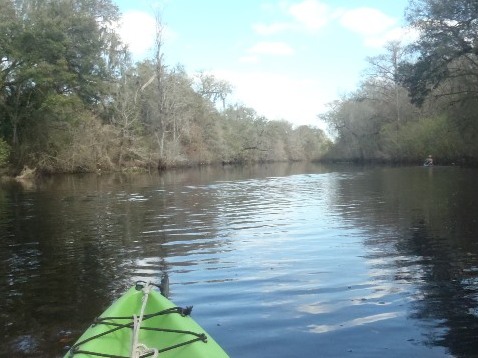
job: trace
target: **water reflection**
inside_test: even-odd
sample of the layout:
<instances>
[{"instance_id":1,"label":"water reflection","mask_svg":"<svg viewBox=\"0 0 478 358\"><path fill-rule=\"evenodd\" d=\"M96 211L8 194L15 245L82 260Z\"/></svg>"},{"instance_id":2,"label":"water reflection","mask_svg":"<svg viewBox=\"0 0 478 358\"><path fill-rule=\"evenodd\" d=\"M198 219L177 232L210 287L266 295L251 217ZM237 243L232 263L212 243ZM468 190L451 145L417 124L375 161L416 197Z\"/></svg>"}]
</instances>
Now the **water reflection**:
<instances>
[{"instance_id":1,"label":"water reflection","mask_svg":"<svg viewBox=\"0 0 478 358\"><path fill-rule=\"evenodd\" d=\"M313 356L339 357L352 353L358 356L471 356L478 351L477 336L478 226L474 213L478 205L474 171L455 168L372 168L281 165L241 168L207 168L169 172L163 175L94 175L53 177L28 188L11 183L0 190L0 293L0 313L3 322L2 331L6 344L0 348L0 356L59 356L64 346L84 329L92 319L135 280L149 278L159 281L163 272L169 273L172 298L179 304L195 304L195 318L234 356L248 357Z\"/></svg>"},{"instance_id":2,"label":"water reflection","mask_svg":"<svg viewBox=\"0 0 478 358\"><path fill-rule=\"evenodd\" d=\"M377 183L368 187L373 191L359 190L347 193L347 202L351 197L362 203L362 212L366 212L367 216L355 215L357 222L367 221L366 226L370 236L364 242L370 252L367 256L374 281L388 283L392 282L397 291L404 293L410 304L407 308L409 316L428 329L423 344L446 347L454 356L463 357L474 356L478 350L476 338L478 331L478 318L475 313L478 306L478 292L476 287L477 243L475 239L477 231L476 220L470 218L469 210L478 204L473 171L451 168L436 168L435 172L401 168L375 171L369 178ZM364 194L375 199L371 201L359 198ZM377 206L377 201L388 207Z\"/></svg>"},{"instance_id":3,"label":"water reflection","mask_svg":"<svg viewBox=\"0 0 478 358\"><path fill-rule=\"evenodd\" d=\"M311 332L316 333L325 333L343 329L351 328L368 324L390 319L396 318L403 314L402 312L389 312L363 317L358 318L348 321L339 323L332 325L313 325L309 327Z\"/></svg>"}]
</instances>

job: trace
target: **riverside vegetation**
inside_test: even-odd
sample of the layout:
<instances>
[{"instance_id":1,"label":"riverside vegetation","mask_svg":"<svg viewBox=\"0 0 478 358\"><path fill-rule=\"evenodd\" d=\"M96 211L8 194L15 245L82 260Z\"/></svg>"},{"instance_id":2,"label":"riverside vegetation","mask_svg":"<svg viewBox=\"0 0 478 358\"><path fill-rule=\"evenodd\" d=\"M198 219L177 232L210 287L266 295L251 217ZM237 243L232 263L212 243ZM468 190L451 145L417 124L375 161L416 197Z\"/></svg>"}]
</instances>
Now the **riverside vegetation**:
<instances>
[{"instance_id":1,"label":"riverside vegetation","mask_svg":"<svg viewBox=\"0 0 478 358\"><path fill-rule=\"evenodd\" d=\"M335 133L336 141L327 156L336 159L388 161L400 163L420 163L431 152L440 164L478 165L478 2L474 0L451 0L447 1L425 0L411 0L405 12L405 18L416 39L406 46L398 42L389 42L384 54L367 59L369 64L362 82L357 90L330 104L328 112L320 116Z\"/></svg>"},{"instance_id":2,"label":"riverside vegetation","mask_svg":"<svg viewBox=\"0 0 478 358\"><path fill-rule=\"evenodd\" d=\"M42 172L90 172L100 170L155 169L198 164L315 160L374 160L398 162L418 161L431 152L442 162L478 162L478 124L475 117L478 109L478 3L470 0L439 2L428 0L410 1L405 18L420 36L412 44L405 46L398 42L389 43L383 55L369 59L369 71L357 90L330 104L329 111L318 116L327 124L334 139L330 140L321 129L311 126L294 127L288 122L268 119L257 114L254 109L238 104L225 104L233 89L230 84L206 73L188 74L181 65L167 66L164 61L161 20L158 14L154 53L152 57L133 64L127 47L122 43L115 29L121 14L112 0L0 0L0 165L16 173L26 165Z\"/></svg>"},{"instance_id":3,"label":"riverside vegetation","mask_svg":"<svg viewBox=\"0 0 478 358\"><path fill-rule=\"evenodd\" d=\"M127 48L121 41L116 30L120 14L111 0L0 0L0 162L14 166L17 172L25 166L37 168L39 172L89 172L99 170L121 170L131 168L162 169L174 166L215 163L232 163L299 160L313 160L321 157L330 143L322 130L308 126L294 127L286 121L271 121L257 114L253 109L237 104L226 106L226 97L232 93L231 85L203 72L190 77L180 65L169 67L164 64L161 21L157 20L157 31L153 57L133 64Z\"/></svg>"}]
</instances>

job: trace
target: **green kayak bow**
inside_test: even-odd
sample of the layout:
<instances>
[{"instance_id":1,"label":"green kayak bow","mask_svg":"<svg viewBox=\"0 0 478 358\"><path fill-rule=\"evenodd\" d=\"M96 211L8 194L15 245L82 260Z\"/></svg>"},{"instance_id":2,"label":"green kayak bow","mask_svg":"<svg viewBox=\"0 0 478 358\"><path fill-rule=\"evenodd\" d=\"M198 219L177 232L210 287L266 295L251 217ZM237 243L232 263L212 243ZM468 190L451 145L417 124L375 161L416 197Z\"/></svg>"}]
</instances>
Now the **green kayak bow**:
<instances>
[{"instance_id":1,"label":"green kayak bow","mask_svg":"<svg viewBox=\"0 0 478 358\"><path fill-rule=\"evenodd\" d=\"M199 357L218 358L229 357L222 348L189 316L192 307L181 308L176 306L159 292L153 284L140 281L135 286L131 288L115 302L99 317L95 321L69 350L64 358L90 358L97 357L120 358L144 358L149 357L192 358Z\"/></svg>"}]
</instances>

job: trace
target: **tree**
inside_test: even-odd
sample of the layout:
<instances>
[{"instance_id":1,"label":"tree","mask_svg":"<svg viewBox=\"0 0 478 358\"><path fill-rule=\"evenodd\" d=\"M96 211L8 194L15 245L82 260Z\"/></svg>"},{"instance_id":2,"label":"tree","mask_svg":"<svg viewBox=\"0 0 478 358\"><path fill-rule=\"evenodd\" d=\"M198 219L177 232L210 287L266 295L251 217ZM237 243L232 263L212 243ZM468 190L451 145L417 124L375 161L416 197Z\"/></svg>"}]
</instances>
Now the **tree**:
<instances>
[{"instance_id":1,"label":"tree","mask_svg":"<svg viewBox=\"0 0 478 358\"><path fill-rule=\"evenodd\" d=\"M355 93L353 93L329 104L330 110L319 117L328 125L329 131L336 136L335 143L335 148L341 152L344 159L352 159L362 161L372 159L376 159L380 153L380 132L382 127L386 122L380 113L380 106L373 100L368 99L371 94L366 91L367 87L363 87Z\"/></svg>"},{"instance_id":2,"label":"tree","mask_svg":"<svg viewBox=\"0 0 478 358\"><path fill-rule=\"evenodd\" d=\"M108 84L114 75L115 65L115 53L120 45L120 41L110 29L119 17L118 8L109 0L0 0L0 20L2 33L0 44L1 75L0 80L0 111L4 120L1 124L3 133L9 140L18 158L21 154L20 149L28 154L48 148L48 128L52 123L60 121L65 123L73 119L64 117L63 106L77 107L79 103L98 113L108 90ZM30 140L36 142L43 141L39 147L32 148ZM65 111L71 115L75 111ZM59 112L51 113L56 108Z\"/></svg>"},{"instance_id":3,"label":"tree","mask_svg":"<svg viewBox=\"0 0 478 358\"><path fill-rule=\"evenodd\" d=\"M136 159L134 145L138 134L141 134L140 117L140 106L138 98L138 94L144 86L141 88L138 82L138 77L133 68L129 68L122 74L122 78L117 83L112 93L114 100L109 115L109 120L118 130L118 146L117 165L122 169L125 157L129 159Z\"/></svg>"},{"instance_id":4,"label":"tree","mask_svg":"<svg viewBox=\"0 0 478 358\"><path fill-rule=\"evenodd\" d=\"M395 116L397 123L400 123L402 115L402 106L403 98L406 97L406 91L401 85L399 79L399 63L403 61L404 55L404 47L397 41L391 41L385 47L386 53L373 57L366 58L370 65L368 76L368 84L377 87L382 95L381 97L383 101L389 105L392 104L395 110Z\"/></svg>"},{"instance_id":5,"label":"tree","mask_svg":"<svg viewBox=\"0 0 478 358\"><path fill-rule=\"evenodd\" d=\"M238 162L257 161L261 160L268 149L264 142L264 133L265 119L257 115L256 111L252 108L237 104L232 106L228 106L223 113L223 131L224 141L228 144L225 146L224 161L229 162Z\"/></svg>"},{"instance_id":6,"label":"tree","mask_svg":"<svg viewBox=\"0 0 478 358\"><path fill-rule=\"evenodd\" d=\"M416 57L416 62L404 64L401 69L404 83L409 88L412 99L414 103L421 105L430 93L435 90L446 80L453 79L455 85L462 79L466 79L467 86L449 86L445 91L441 91L439 95L460 95L464 100L476 97L478 90L478 2L474 0L450 0L446 1L428 0L412 0L407 10L406 18L410 25L419 31L420 39L409 47Z\"/></svg>"},{"instance_id":7,"label":"tree","mask_svg":"<svg viewBox=\"0 0 478 358\"><path fill-rule=\"evenodd\" d=\"M295 142L298 147L299 151L298 156L299 160L304 159L309 161L320 160L328 150L330 145L330 141L325 134L321 129L310 126L303 125L296 128L293 132L293 137Z\"/></svg>"},{"instance_id":8,"label":"tree","mask_svg":"<svg viewBox=\"0 0 478 358\"><path fill-rule=\"evenodd\" d=\"M10 152L10 148L8 144L1 138L0 139L0 167L4 166L8 161L8 159Z\"/></svg>"},{"instance_id":9,"label":"tree","mask_svg":"<svg viewBox=\"0 0 478 358\"><path fill-rule=\"evenodd\" d=\"M197 92L206 99L216 104L217 101L220 100L222 105L222 109L224 110L226 106L225 102L228 95L232 93L232 86L227 81L215 79L217 78L214 75L205 73L206 72L200 72L198 76Z\"/></svg>"}]
</instances>

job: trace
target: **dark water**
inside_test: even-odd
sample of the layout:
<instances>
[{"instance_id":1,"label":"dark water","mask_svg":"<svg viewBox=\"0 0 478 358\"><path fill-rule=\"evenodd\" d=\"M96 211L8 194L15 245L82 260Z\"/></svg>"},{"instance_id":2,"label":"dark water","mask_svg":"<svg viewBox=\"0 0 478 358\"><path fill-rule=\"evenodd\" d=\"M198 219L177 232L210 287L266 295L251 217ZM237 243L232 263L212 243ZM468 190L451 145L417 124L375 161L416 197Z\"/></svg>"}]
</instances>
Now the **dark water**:
<instances>
[{"instance_id":1,"label":"dark water","mask_svg":"<svg viewBox=\"0 0 478 358\"><path fill-rule=\"evenodd\" d=\"M0 190L0 321L1 332L0 357L58 357L71 344L96 316L137 279L159 279L163 272L169 272L171 299L179 305L194 305L193 316L233 357L478 357L478 191L476 170L455 168L380 168L328 167L312 165L272 165L252 168L208 168L147 175L97 175L52 177L36 184L4 183Z\"/></svg>"}]
</instances>

